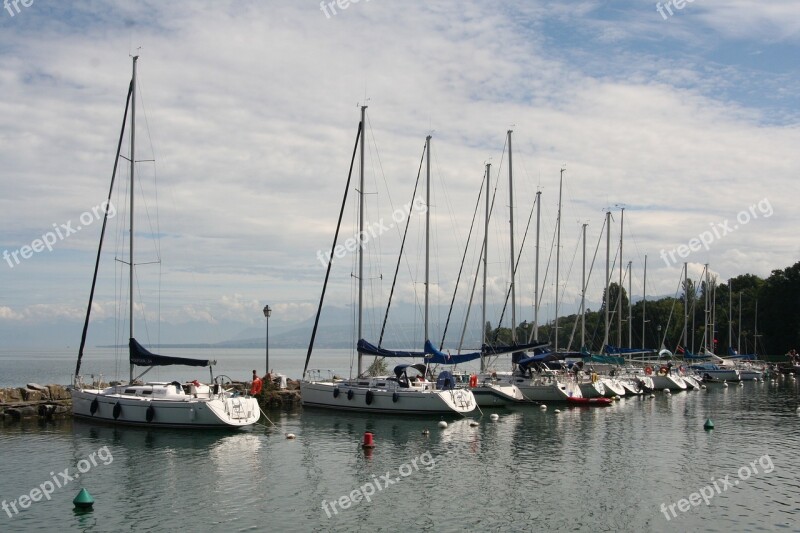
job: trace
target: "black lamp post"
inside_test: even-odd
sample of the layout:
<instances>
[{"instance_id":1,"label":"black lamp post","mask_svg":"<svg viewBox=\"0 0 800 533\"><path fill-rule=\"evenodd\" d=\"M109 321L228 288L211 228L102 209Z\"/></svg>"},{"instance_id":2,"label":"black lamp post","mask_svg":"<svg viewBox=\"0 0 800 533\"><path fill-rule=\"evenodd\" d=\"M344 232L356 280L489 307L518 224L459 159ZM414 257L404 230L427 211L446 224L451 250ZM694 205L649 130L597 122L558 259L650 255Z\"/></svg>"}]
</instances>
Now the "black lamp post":
<instances>
[{"instance_id":1,"label":"black lamp post","mask_svg":"<svg viewBox=\"0 0 800 533\"><path fill-rule=\"evenodd\" d=\"M263 309L263 313L266 319L266 365L265 374L269 372L269 319L271 315L271 309L268 304Z\"/></svg>"}]
</instances>

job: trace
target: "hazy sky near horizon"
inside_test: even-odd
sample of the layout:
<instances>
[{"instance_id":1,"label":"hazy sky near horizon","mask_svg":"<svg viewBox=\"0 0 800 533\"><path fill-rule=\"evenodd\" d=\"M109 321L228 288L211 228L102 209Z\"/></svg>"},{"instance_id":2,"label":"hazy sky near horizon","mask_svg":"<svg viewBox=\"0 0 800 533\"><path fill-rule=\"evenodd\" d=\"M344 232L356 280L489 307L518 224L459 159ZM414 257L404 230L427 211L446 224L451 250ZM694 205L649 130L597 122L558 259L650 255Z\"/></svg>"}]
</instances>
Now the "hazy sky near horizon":
<instances>
[{"instance_id":1,"label":"hazy sky near horizon","mask_svg":"<svg viewBox=\"0 0 800 533\"><path fill-rule=\"evenodd\" d=\"M7 327L83 320L101 223L96 213L107 195L131 71L130 55L138 53L137 150L137 253L138 310L167 324L233 322L261 327L263 304L270 303L275 321L300 321L313 315L325 272L318 255L330 247L350 162L361 104L367 103L365 185L368 224L391 220L392 211L410 201L426 135L432 135L432 290L434 304L449 305L487 161L491 163L492 190L498 184L490 231L489 290L492 305L500 305L509 280L507 130L513 129L515 245L519 249L537 190L542 192L541 250L543 302L552 316L559 170L564 171L561 264L562 313L574 311L580 292L580 227L586 222L589 260L599 242L606 208L613 211L612 256L618 247L620 206L626 207L623 263L632 262L633 295L641 295L644 256L648 255L647 294L674 295L684 260L695 278L707 262L721 280L747 272L765 276L800 259L799 216L800 4L793 0L597 1L512 1L508 2L363 0L339 3L310 1L34 1L28 6L12 2L0 10L0 325ZM100 319L124 314L127 198L128 163L121 159L94 314ZM370 306L385 306L399 243L398 223L368 244L366 280ZM396 298L418 306L422 296L422 216L414 211ZM518 319L531 319L535 217L520 262ZM327 302L341 306L351 303L355 253L336 261ZM458 299L467 299L484 230L479 214ZM602 294L605 245L601 241L588 295L593 310ZM355 202L346 209L341 242L354 233Z\"/></svg>"}]
</instances>

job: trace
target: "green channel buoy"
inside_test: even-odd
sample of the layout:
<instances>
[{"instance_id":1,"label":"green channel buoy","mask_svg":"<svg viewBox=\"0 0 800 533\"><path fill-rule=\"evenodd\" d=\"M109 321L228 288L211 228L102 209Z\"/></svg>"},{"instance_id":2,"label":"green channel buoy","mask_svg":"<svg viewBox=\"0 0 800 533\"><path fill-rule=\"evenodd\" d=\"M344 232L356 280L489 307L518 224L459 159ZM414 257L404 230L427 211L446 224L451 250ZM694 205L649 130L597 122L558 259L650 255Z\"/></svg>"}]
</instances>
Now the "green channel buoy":
<instances>
[{"instance_id":1,"label":"green channel buoy","mask_svg":"<svg viewBox=\"0 0 800 533\"><path fill-rule=\"evenodd\" d=\"M94 503L94 499L90 494L85 488L81 488L80 492L76 496L73 501L74 506L78 509L86 510L87 509L91 509Z\"/></svg>"},{"instance_id":2,"label":"green channel buoy","mask_svg":"<svg viewBox=\"0 0 800 533\"><path fill-rule=\"evenodd\" d=\"M709 430L714 429L714 424L713 422L710 418L706 420L704 425L704 429Z\"/></svg>"}]
</instances>

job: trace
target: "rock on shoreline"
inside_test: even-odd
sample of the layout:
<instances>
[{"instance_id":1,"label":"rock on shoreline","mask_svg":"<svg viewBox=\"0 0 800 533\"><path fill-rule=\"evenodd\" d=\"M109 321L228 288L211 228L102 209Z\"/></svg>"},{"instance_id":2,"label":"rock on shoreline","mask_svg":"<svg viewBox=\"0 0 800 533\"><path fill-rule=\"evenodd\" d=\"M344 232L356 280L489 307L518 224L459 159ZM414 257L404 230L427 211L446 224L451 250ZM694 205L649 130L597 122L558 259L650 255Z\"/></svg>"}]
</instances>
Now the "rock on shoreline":
<instances>
[{"instance_id":1,"label":"rock on shoreline","mask_svg":"<svg viewBox=\"0 0 800 533\"><path fill-rule=\"evenodd\" d=\"M8 388L0 388L0 419L7 421L15 421L34 418L47 419L71 416L71 395L65 386L56 384L44 385L29 383L26 387Z\"/></svg>"}]
</instances>

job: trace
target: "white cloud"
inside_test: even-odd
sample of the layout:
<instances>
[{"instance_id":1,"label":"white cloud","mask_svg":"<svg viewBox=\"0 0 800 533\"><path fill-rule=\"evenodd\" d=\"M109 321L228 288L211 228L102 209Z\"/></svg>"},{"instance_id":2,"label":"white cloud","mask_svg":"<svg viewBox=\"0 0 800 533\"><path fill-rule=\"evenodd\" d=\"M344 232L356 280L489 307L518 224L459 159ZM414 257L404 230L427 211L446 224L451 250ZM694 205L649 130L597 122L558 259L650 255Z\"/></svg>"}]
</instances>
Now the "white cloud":
<instances>
[{"instance_id":1,"label":"white cloud","mask_svg":"<svg viewBox=\"0 0 800 533\"><path fill-rule=\"evenodd\" d=\"M141 238L136 262L163 261L136 269L149 319L156 308L153 293L161 286L161 317L170 322L231 320L257 324L264 302L289 321L313 316L324 273L315 253L330 246L358 120L357 104L370 97L367 168L370 209L389 207L384 179L396 206L410 198L424 136L434 129L434 300L445 305L449 301L486 158L501 181L492 231L490 293L496 302L504 296L508 273L506 163L500 159L506 130L514 123L517 229L521 232L538 186L544 190L542 250L550 250L556 206L558 168L567 163L562 251L566 258L577 248L574 220L590 221L590 250L597 240L604 207L626 204L627 259L639 263L649 253L648 293L672 294L678 270L659 263L658 252L686 242L709 225L769 196L776 214L760 227L737 232L688 260L712 265L724 278L748 271L761 275L791 262L795 180L800 168L793 154L800 138L796 124L773 125L759 102L796 82L789 72L775 72L759 86L746 66L709 61L710 37L687 30L686 24L706 24L719 39L743 40L755 47L764 40L796 42L797 9L791 2L698 1L667 23L649 6L621 10L608 17L602 3L527 2L500 7L479 2L410 3L363 2L328 20L315 3L87 3L52 15L35 5L23 15L30 21L5 19L0 44L8 50L0 59L0 156L5 168L0 180L0 246L11 251L105 199L130 70L126 54L141 43L140 81L153 148L140 112L138 158L158 161L139 164L148 213L136 222L143 233L156 224L153 179L158 179L160 251ZM83 315L99 228L94 226L11 270L0 262L0 278L6 288L0 319ZM420 220L413 221L397 299L409 303L421 300ZM370 282L384 291L373 302L384 306L399 238L391 231L370 252ZM354 257L337 261L328 302L350 303ZM124 174L102 267L125 258L124 247L111 244L126 216ZM518 284L532 288L533 239L530 235ZM125 281L102 277L99 300L110 303ZM654 53L651 42L693 34L681 48ZM576 300L579 268L575 265L565 289L565 302ZM572 24L593 29L586 37L556 34ZM798 115L791 99L771 101L790 117ZM737 101L726 94L740 86L752 91L752 98ZM472 252L461 284L471 282L478 253ZM353 208L347 207L344 235L352 235ZM103 303L95 316L113 316L113 305ZM520 291L521 304L529 308L532 293ZM590 298L599 299L603 289L594 286ZM36 309L55 298L55 309Z\"/></svg>"}]
</instances>

